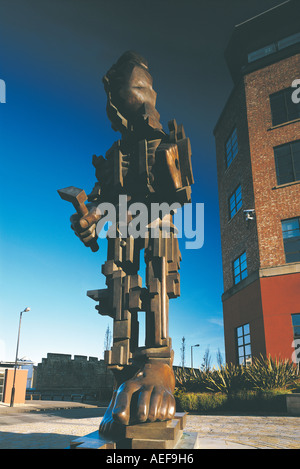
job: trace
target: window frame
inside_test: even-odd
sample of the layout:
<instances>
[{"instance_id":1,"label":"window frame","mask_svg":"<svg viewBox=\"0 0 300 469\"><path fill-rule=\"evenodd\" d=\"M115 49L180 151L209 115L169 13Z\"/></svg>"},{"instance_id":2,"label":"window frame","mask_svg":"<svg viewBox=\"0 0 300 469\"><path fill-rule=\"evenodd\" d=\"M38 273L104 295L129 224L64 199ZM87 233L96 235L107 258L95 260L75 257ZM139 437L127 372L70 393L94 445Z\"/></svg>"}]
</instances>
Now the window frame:
<instances>
[{"instance_id":1,"label":"window frame","mask_svg":"<svg viewBox=\"0 0 300 469\"><path fill-rule=\"evenodd\" d=\"M300 262L300 249L298 250L289 252L289 246L290 248L292 242L296 242L296 238L299 238L299 243L300 241L300 215L299 217L295 217L281 220L282 236L284 248L285 255L285 259L286 263L289 263ZM291 222L295 219L298 223L298 227L295 231L299 231L299 235L285 236L284 234L295 230L284 230L283 223L287 222ZM299 253L299 260L295 259L289 260L291 256L296 254Z\"/></svg>"},{"instance_id":2,"label":"window frame","mask_svg":"<svg viewBox=\"0 0 300 469\"><path fill-rule=\"evenodd\" d=\"M242 207L243 203L242 193L242 189L241 184L239 184L229 197L228 200L229 220L231 220ZM236 193L240 187L240 199L237 201ZM234 196L234 206L232 210L231 208L231 200ZM234 214L233 212L234 210Z\"/></svg>"},{"instance_id":3,"label":"window frame","mask_svg":"<svg viewBox=\"0 0 300 469\"><path fill-rule=\"evenodd\" d=\"M225 156L225 168L228 169L231 165L233 161L236 157L238 155L239 149L237 126L235 125L229 135L226 141L225 142L224 148ZM234 155L233 154L233 149L235 145L234 145L236 142L236 151ZM232 144L232 138L235 133L235 137L234 144ZM231 142L230 149L226 147L230 141Z\"/></svg>"},{"instance_id":4,"label":"window frame","mask_svg":"<svg viewBox=\"0 0 300 469\"><path fill-rule=\"evenodd\" d=\"M293 87L289 87L280 90L276 92L269 95L269 99L271 112L272 122L272 126L276 126L295 120L300 118L300 103L293 103L291 96L294 91ZM278 97L282 95L284 102L284 110L285 110L283 118L279 119L279 121L275 120L276 115L274 107L274 98ZM295 116L290 112L294 108L295 110ZM287 102L290 100L290 103Z\"/></svg>"},{"instance_id":5,"label":"window frame","mask_svg":"<svg viewBox=\"0 0 300 469\"><path fill-rule=\"evenodd\" d=\"M293 339L295 340L299 340L300 338L300 313L295 313L291 314L293 333ZM297 334L295 331L297 328Z\"/></svg>"},{"instance_id":6,"label":"window frame","mask_svg":"<svg viewBox=\"0 0 300 469\"><path fill-rule=\"evenodd\" d=\"M245 323L235 328L236 351L238 364L244 366L250 363L246 361L249 360L251 364L252 360L252 353L251 336L251 332L250 323ZM247 346L247 352L250 353L246 353L246 348Z\"/></svg>"},{"instance_id":7,"label":"window frame","mask_svg":"<svg viewBox=\"0 0 300 469\"><path fill-rule=\"evenodd\" d=\"M300 175L298 180L297 177L295 166L295 156L294 158L295 151L293 151L293 145L299 143L300 146L300 140L294 140L296 141L291 141L281 145L274 147L273 149L275 164L276 175L277 181L277 185L281 185L293 183L300 181ZM289 154L291 161L291 173L293 174L293 178L292 180L281 182L282 177L282 173L280 176L279 161L280 155L276 154L276 151L278 151L284 147L289 147Z\"/></svg>"},{"instance_id":8,"label":"window frame","mask_svg":"<svg viewBox=\"0 0 300 469\"><path fill-rule=\"evenodd\" d=\"M236 285L240 283L243 280L248 277L248 273L247 256L246 250L245 249L239 256L233 260L232 264L232 268L234 285ZM237 267L239 267L239 270L238 274L235 274L235 271ZM241 268L244 263L246 264L246 267L243 269ZM236 280L239 275L240 279L239 281L236 281ZM238 261L239 261L237 265L238 266L235 266L235 262ZM244 256L245 254L245 258L246 259L242 260L242 256ZM241 275L245 272L246 272L246 276Z\"/></svg>"}]
</instances>

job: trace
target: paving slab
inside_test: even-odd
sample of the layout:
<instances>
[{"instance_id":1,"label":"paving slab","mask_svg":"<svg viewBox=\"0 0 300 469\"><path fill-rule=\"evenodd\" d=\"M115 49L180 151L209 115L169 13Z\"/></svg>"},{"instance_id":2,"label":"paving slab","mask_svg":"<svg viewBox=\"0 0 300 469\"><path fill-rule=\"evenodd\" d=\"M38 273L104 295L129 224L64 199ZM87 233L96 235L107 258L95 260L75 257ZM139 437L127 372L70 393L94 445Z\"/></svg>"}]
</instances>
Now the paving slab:
<instances>
[{"instance_id":1,"label":"paving slab","mask_svg":"<svg viewBox=\"0 0 300 469\"><path fill-rule=\"evenodd\" d=\"M105 407L73 402L35 401L30 404L10 408L6 406L0 405L0 449L21 449L25 448L42 449L68 448L73 440L97 430L105 411ZM191 434L196 432L198 436L197 444L199 449L300 449L300 416L276 415L196 415L188 414L184 431Z\"/></svg>"},{"instance_id":2,"label":"paving slab","mask_svg":"<svg viewBox=\"0 0 300 469\"><path fill-rule=\"evenodd\" d=\"M281 415L280 416L260 415L188 415L186 429L189 431L198 431L198 447L212 449L212 448L223 449L248 449L252 448L263 449L300 449L300 417Z\"/></svg>"},{"instance_id":3,"label":"paving slab","mask_svg":"<svg viewBox=\"0 0 300 469\"><path fill-rule=\"evenodd\" d=\"M72 402L64 401L53 401L35 400L31 401L27 400L24 404L16 404L12 407L8 404L0 402L0 415L6 413L12 414L13 413L29 412L40 411L48 411L56 409L86 408L98 408L100 404L91 404L79 402L71 401Z\"/></svg>"}]
</instances>

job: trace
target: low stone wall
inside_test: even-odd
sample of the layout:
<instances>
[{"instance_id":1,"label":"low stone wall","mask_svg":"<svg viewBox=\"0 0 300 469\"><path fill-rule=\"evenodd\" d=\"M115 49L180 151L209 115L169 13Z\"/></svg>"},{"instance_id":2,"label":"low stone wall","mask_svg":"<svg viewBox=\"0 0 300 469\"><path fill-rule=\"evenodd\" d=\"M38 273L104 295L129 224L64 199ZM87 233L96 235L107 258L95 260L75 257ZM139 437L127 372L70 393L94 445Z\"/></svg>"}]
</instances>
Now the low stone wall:
<instances>
[{"instance_id":1,"label":"low stone wall","mask_svg":"<svg viewBox=\"0 0 300 469\"><path fill-rule=\"evenodd\" d=\"M94 399L98 400L109 398L112 392L114 379L112 374L107 368L103 360L100 360L96 357L90 357L78 355L74 355L73 360L71 355L63 354L48 353L47 358L43 358L41 362L35 367L34 380L34 388L42 397L46 396L50 399L59 400L57 399L66 400Z\"/></svg>"},{"instance_id":2,"label":"low stone wall","mask_svg":"<svg viewBox=\"0 0 300 469\"><path fill-rule=\"evenodd\" d=\"M292 394L287 394L286 397L287 413L291 415L299 415L300 417L300 393L296 393Z\"/></svg>"}]
</instances>

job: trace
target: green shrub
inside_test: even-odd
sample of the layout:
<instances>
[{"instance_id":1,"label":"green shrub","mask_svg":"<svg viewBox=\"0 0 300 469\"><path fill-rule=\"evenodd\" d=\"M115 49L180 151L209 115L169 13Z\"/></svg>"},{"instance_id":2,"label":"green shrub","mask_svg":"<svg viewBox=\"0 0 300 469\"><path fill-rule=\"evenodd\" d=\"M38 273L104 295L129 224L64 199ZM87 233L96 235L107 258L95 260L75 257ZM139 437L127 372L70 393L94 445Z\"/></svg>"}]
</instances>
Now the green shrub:
<instances>
[{"instance_id":1,"label":"green shrub","mask_svg":"<svg viewBox=\"0 0 300 469\"><path fill-rule=\"evenodd\" d=\"M225 394L219 393L203 393L199 395L198 396L198 408L203 412L215 411L220 410L226 406L227 401L227 397Z\"/></svg>"},{"instance_id":2,"label":"green shrub","mask_svg":"<svg viewBox=\"0 0 300 469\"><path fill-rule=\"evenodd\" d=\"M251 411L268 412L286 412L286 401L285 396L287 393L286 389L275 389L266 391L254 390L243 390L229 396L227 404L227 409L232 411L253 412Z\"/></svg>"},{"instance_id":3,"label":"green shrub","mask_svg":"<svg viewBox=\"0 0 300 469\"><path fill-rule=\"evenodd\" d=\"M285 389L270 390L266 392L262 392L258 390L245 390L230 394L222 393L188 393L177 389L175 393L176 405L177 411L205 414L206 413L213 413L226 411L235 412L286 412Z\"/></svg>"},{"instance_id":4,"label":"green shrub","mask_svg":"<svg viewBox=\"0 0 300 469\"><path fill-rule=\"evenodd\" d=\"M203 413L212 412L223 409L225 404L227 400L227 395L220 393L188 393L181 391L176 390L175 395L177 411L194 412L198 412Z\"/></svg>"}]
</instances>

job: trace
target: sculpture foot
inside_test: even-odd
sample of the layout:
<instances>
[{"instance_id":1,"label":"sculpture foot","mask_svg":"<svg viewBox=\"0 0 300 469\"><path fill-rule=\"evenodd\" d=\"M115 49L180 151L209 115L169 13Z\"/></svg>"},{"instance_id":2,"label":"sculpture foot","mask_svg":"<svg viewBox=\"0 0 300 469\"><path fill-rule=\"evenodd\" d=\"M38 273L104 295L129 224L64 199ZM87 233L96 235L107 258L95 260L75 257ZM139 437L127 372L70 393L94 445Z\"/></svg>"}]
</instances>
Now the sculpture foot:
<instances>
[{"instance_id":1,"label":"sculpture foot","mask_svg":"<svg viewBox=\"0 0 300 469\"><path fill-rule=\"evenodd\" d=\"M134 377L124 382L113 395L112 399L100 425L99 432L105 436L120 436L124 430L124 426L148 421L150 422L168 420L172 419L175 414L175 399L173 395L175 384L175 380L172 367L164 363L147 363L142 370L137 373Z\"/></svg>"},{"instance_id":2,"label":"sculpture foot","mask_svg":"<svg viewBox=\"0 0 300 469\"><path fill-rule=\"evenodd\" d=\"M99 433L105 437L110 436L116 438L124 436L124 425L121 425L114 420L113 418L112 411L114 407L117 391L113 391L113 395L109 405L100 424L99 429Z\"/></svg>"}]
</instances>

